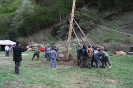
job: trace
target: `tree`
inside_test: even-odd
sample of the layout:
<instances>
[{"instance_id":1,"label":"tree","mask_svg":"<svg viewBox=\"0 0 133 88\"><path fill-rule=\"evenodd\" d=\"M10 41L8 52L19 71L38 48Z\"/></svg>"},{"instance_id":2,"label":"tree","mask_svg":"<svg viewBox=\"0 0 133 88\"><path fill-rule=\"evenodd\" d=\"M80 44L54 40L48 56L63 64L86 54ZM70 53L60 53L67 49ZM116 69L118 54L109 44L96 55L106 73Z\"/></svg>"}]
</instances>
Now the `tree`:
<instances>
[{"instance_id":1,"label":"tree","mask_svg":"<svg viewBox=\"0 0 133 88\"><path fill-rule=\"evenodd\" d=\"M1 35L0 39L2 36L5 36L5 34L8 30L9 28L10 30L10 23L12 19L11 18L11 17L5 14L1 15L0 16L0 37Z\"/></svg>"},{"instance_id":2,"label":"tree","mask_svg":"<svg viewBox=\"0 0 133 88\"><path fill-rule=\"evenodd\" d=\"M18 31L24 34L27 33L25 34L29 35L29 32L32 27L32 24L33 20L32 15L34 12L34 8L29 0L23 0L23 1L20 7L16 10L16 14L14 18L13 19L12 24L11 24L13 29L15 29L20 30Z\"/></svg>"},{"instance_id":3,"label":"tree","mask_svg":"<svg viewBox=\"0 0 133 88\"><path fill-rule=\"evenodd\" d=\"M13 29L11 30L10 30L7 32L6 39L13 40L11 41L16 41L18 39L19 35L18 31L14 29Z\"/></svg>"}]
</instances>

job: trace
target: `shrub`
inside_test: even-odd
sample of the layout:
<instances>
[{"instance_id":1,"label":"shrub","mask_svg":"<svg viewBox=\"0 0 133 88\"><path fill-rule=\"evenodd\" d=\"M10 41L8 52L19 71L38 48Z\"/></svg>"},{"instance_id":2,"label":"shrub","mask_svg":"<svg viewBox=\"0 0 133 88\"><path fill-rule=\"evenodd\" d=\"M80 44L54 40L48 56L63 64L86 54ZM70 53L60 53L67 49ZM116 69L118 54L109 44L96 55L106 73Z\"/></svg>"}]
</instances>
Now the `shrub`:
<instances>
[{"instance_id":1,"label":"shrub","mask_svg":"<svg viewBox=\"0 0 133 88\"><path fill-rule=\"evenodd\" d=\"M106 43L110 43L108 42L112 41L112 38L108 38L103 41Z\"/></svg>"},{"instance_id":2,"label":"shrub","mask_svg":"<svg viewBox=\"0 0 133 88\"><path fill-rule=\"evenodd\" d=\"M13 41L16 41L18 39L19 35L18 31L14 29L8 31L6 37L7 35L7 38Z\"/></svg>"},{"instance_id":3,"label":"shrub","mask_svg":"<svg viewBox=\"0 0 133 88\"><path fill-rule=\"evenodd\" d=\"M126 37L128 38L124 38L122 42L125 44L129 44L133 43L132 41L133 41L130 37Z\"/></svg>"}]
</instances>

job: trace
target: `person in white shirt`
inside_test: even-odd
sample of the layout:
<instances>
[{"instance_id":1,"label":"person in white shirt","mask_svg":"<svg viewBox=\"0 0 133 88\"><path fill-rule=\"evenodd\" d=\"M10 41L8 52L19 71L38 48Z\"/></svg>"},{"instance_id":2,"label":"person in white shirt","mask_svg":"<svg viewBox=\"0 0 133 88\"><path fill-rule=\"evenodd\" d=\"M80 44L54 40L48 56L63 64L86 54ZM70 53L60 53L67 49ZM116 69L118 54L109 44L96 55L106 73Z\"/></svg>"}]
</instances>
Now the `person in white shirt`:
<instances>
[{"instance_id":1,"label":"person in white shirt","mask_svg":"<svg viewBox=\"0 0 133 88\"><path fill-rule=\"evenodd\" d=\"M7 44L5 47L6 55L4 55L9 57L9 46Z\"/></svg>"}]
</instances>

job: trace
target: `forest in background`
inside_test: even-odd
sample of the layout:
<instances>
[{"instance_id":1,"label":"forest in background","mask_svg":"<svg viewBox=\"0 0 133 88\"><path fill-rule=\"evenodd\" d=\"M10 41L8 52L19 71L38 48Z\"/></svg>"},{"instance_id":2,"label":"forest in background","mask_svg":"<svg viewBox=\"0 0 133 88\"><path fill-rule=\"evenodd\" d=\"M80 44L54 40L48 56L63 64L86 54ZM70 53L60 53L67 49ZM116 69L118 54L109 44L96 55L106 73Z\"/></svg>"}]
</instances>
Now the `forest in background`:
<instances>
[{"instance_id":1,"label":"forest in background","mask_svg":"<svg viewBox=\"0 0 133 88\"><path fill-rule=\"evenodd\" d=\"M52 25L63 21L68 16L71 11L72 5L72 0L0 0L0 39L9 39L14 41L18 39L20 37L24 37L29 36L35 33L39 30L42 30L47 27ZM77 0L76 3L76 10L79 10L77 9L85 7L89 8L93 8L97 10L102 13L103 12L108 11L113 12L111 11L117 12L115 11L122 13L120 12L125 12L132 11L133 9L133 1L131 0Z\"/></svg>"}]
</instances>

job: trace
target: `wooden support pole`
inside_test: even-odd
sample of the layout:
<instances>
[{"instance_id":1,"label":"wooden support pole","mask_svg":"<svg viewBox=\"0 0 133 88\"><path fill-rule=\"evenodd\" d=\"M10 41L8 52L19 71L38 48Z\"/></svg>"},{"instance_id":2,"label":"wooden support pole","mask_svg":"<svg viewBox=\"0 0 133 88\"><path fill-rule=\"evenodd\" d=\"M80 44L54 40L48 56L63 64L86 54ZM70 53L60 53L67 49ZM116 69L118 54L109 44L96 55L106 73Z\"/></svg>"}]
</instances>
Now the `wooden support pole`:
<instances>
[{"instance_id":1,"label":"wooden support pole","mask_svg":"<svg viewBox=\"0 0 133 88\"><path fill-rule=\"evenodd\" d=\"M73 27L73 31L77 39L79 45L81 46L81 44L80 43L77 35L74 28Z\"/></svg>"},{"instance_id":2,"label":"wooden support pole","mask_svg":"<svg viewBox=\"0 0 133 88\"><path fill-rule=\"evenodd\" d=\"M73 24L74 13L76 0L73 0L72 10L71 15L70 24L68 37L67 44L67 52L66 59L68 59L70 51L70 45L72 32Z\"/></svg>"},{"instance_id":3,"label":"wooden support pole","mask_svg":"<svg viewBox=\"0 0 133 88\"><path fill-rule=\"evenodd\" d=\"M73 19L76 24L85 38L91 47L92 47L91 43L90 42L83 31L78 24L75 19Z\"/></svg>"}]
</instances>

